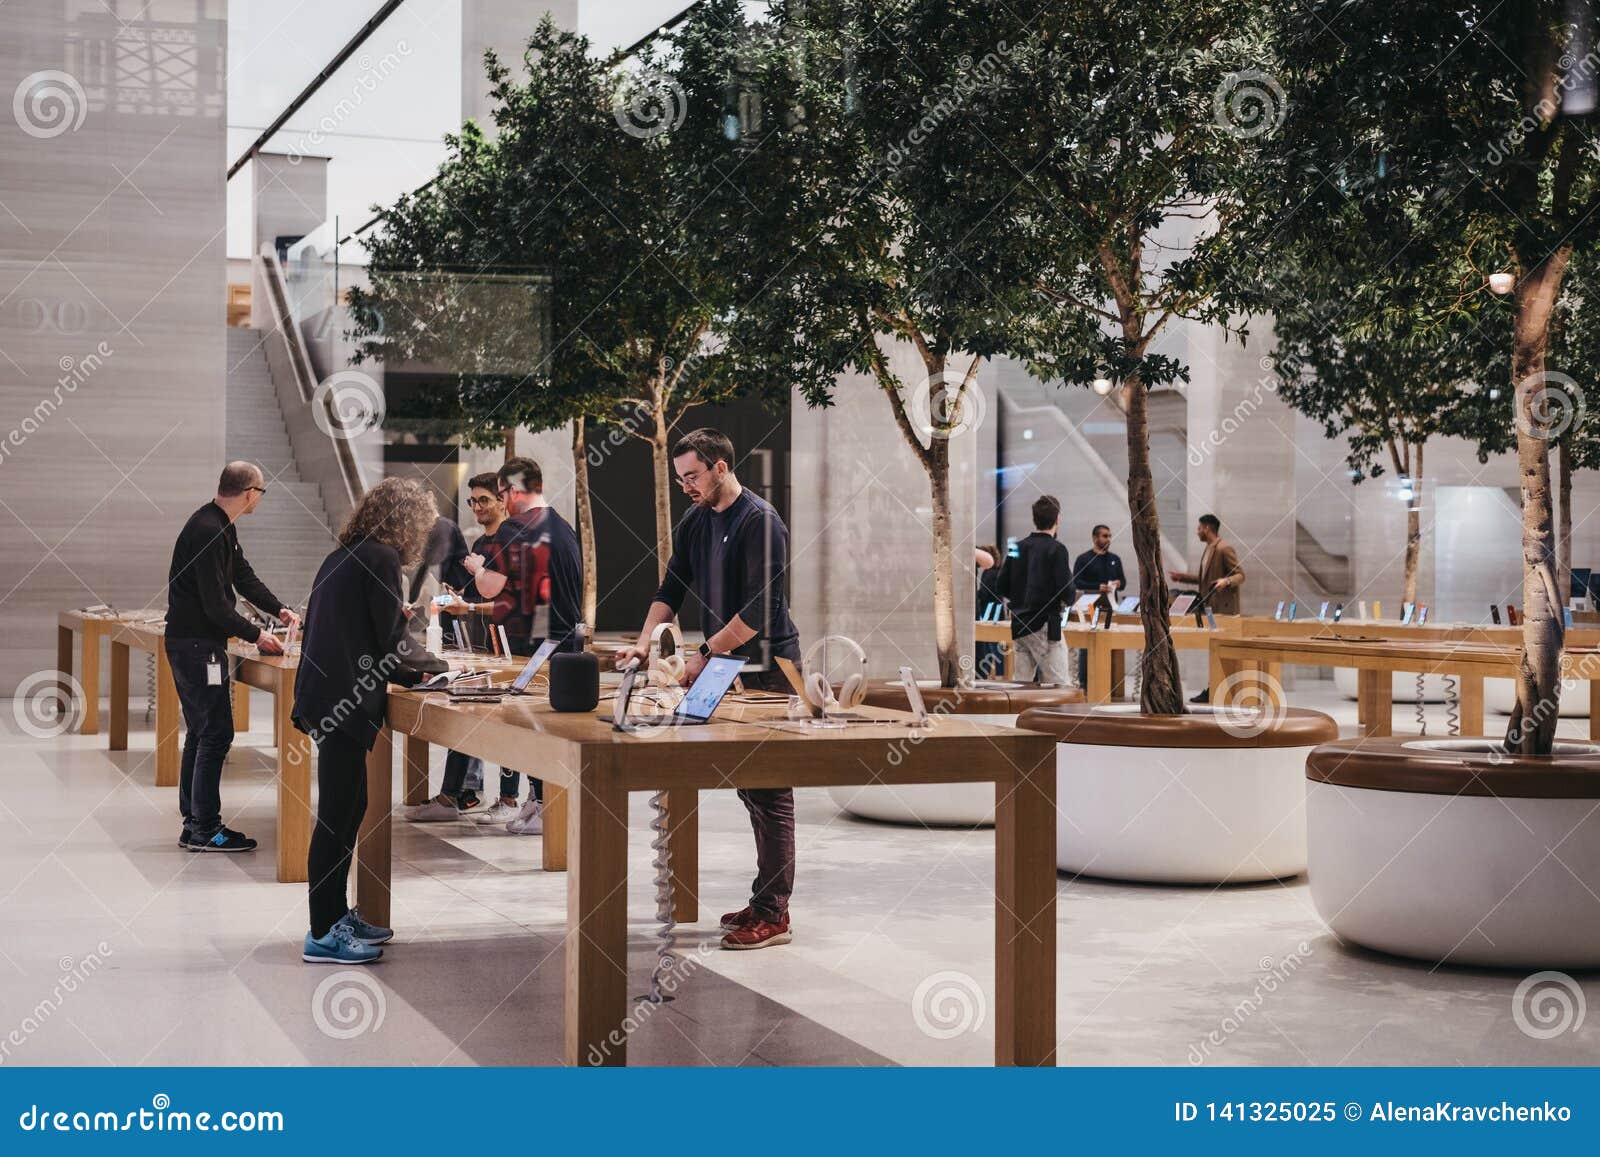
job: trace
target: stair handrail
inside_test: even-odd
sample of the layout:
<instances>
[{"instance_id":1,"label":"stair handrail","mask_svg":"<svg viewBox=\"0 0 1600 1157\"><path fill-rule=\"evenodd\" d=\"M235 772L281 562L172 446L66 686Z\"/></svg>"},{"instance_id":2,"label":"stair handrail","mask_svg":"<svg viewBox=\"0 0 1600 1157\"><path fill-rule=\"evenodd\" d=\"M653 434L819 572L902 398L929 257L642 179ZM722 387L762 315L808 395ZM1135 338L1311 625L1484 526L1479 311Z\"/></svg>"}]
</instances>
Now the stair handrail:
<instances>
[{"instance_id":1,"label":"stair handrail","mask_svg":"<svg viewBox=\"0 0 1600 1157\"><path fill-rule=\"evenodd\" d=\"M285 277L276 251L271 243L264 242L256 258L263 280L273 323L285 343L299 398L308 409L318 402L316 395L318 383L304 339L288 305ZM351 510L368 488L360 463L349 440L336 437L327 431L339 428L339 419L333 408L332 392L319 399L327 420L313 423L327 436L339 468L338 473L343 484L342 505L344 511Z\"/></svg>"},{"instance_id":2,"label":"stair handrail","mask_svg":"<svg viewBox=\"0 0 1600 1157\"><path fill-rule=\"evenodd\" d=\"M1019 415L1032 415L1043 412L1049 414L1063 429L1069 442L1077 449L1113 494L1121 498L1124 508L1128 503L1127 483L1119 477L1089 440L1064 412L1054 405L1028 406L1018 404L1016 408ZM1159 534L1162 553L1169 569L1188 570L1188 560L1169 537L1164 529Z\"/></svg>"}]
</instances>

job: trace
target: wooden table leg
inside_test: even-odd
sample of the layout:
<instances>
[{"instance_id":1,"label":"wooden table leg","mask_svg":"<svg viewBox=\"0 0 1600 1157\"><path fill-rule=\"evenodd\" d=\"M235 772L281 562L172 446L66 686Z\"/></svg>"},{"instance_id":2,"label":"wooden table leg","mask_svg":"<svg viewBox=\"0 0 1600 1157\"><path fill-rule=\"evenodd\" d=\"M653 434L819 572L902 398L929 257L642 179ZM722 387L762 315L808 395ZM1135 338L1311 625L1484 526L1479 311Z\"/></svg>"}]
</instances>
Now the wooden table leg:
<instances>
[{"instance_id":1,"label":"wooden table leg","mask_svg":"<svg viewBox=\"0 0 1600 1157\"><path fill-rule=\"evenodd\" d=\"M627 793L621 789L609 752L590 750L584 752L582 768L569 790L568 825L572 862L568 875L568 920L565 947L565 1062L572 1066L620 1066L626 1064L627 1036L624 1024L628 1011L627 929ZM1054 812L1047 816L1053 834ZM1051 891L1054 896L1053 856Z\"/></svg>"},{"instance_id":2,"label":"wooden table leg","mask_svg":"<svg viewBox=\"0 0 1600 1157\"><path fill-rule=\"evenodd\" d=\"M1362 668L1358 670L1358 698L1365 727L1365 735L1369 737L1386 737L1392 735L1392 677L1391 672Z\"/></svg>"},{"instance_id":3,"label":"wooden table leg","mask_svg":"<svg viewBox=\"0 0 1600 1157\"><path fill-rule=\"evenodd\" d=\"M1277 661L1269 661L1258 666L1258 675L1264 674L1264 698L1258 701L1269 702L1275 711L1286 706L1282 677L1282 663Z\"/></svg>"},{"instance_id":4,"label":"wooden table leg","mask_svg":"<svg viewBox=\"0 0 1600 1157\"><path fill-rule=\"evenodd\" d=\"M1015 677L1015 647L1014 642L1008 640L1001 643L1002 665L1002 678L1007 681L1012 681Z\"/></svg>"},{"instance_id":5,"label":"wooden table leg","mask_svg":"<svg viewBox=\"0 0 1600 1157\"><path fill-rule=\"evenodd\" d=\"M81 711L84 707L72 693L73 653L74 633L70 627L58 625L57 640L58 701L64 727L75 711Z\"/></svg>"},{"instance_id":6,"label":"wooden table leg","mask_svg":"<svg viewBox=\"0 0 1600 1157\"><path fill-rule=\"evenodd\" d=\"M278 846L276 879L280 882L306 882L308 878L308 855L314 820L311 799L312 744L309 736L295 728L289 719L294 699L294 670L282 670L272 698L277 735L277 828Z\"/></svg>"},{"instance_id":7,"label":"wooden table leg","mask_svg":"<svg viewBox=\"0 0 1600 1157\"><path fill-rule=\"evenodd\" d=\"M98 623L85 622L80 633L80 684L83 690L82 719L79 732L86 735L99 734L100 646L102 631Z\"/></svg>"},{"instance_id":8,"label":"wooden table leg","mask_svg":"<svg viewBox=\"0 0 1600 1157\"><path fill-rule=\"evenodd\" d=\"M157 686L155 712L155 737L156 785L162 787L175 787L179 785L181 758L180 738L181 724L181 708L171 667L164 647L158 645L155 652Z\"/></svg>"},{"instance_id":9,"label":"wooden table leg","mask_svg":"<svg viewBox=\"0 0 1600 1157\"><path fill-rule=\"evenodd\" d=\"M235 678L232 685L234 727L236 732L248 732L250 725L250 709L249 686L239 681Z\"/></svg>"},{"instance_id":10,"label":"wooden table leg","mask_svg":"<svg viewBox=\"0 0 1600 1157\"><path fill-rule=\"evenodd\" d=\"M356 900L364 920L382 926L391 926L392 910L391 906L393 770L393 738L389 727L383 727L367 759L367 808L360 828L354 869Z\"/></svg>"},{"instance_id":11,"label":"wooden table leg","mask_svg":"<svg viewBox=\"0 0 1600 1157\"><path fill-rule=\"evenodd\" d=\"M1056 744L1030 742L1020 745L1015 774L996 783L995 858L996 993L995 1054L996 1065L1054 1065L1056 1061Z\"/></svg>"},{"instance_id":12,"label":"wooden table leg","mask_svg":"<svg viewBox=\"0 0 1600 1157\"><path fill-rule=\"evenodd\" d=\"M698 790L691 788L669 790L666 795L668 835L674 903L674 919L681 924L698 922L698 884L699 862L698 819Z\"/></svg>"},{"instance_id":13,"label":"wooden table leg","mask_svg":"<svg viewBox=\"0 0 1600 1157\"><path fill-rule=\"evenodd\" d=\"M1591 740L1600 740L1600 677L1591 677L1589 681L1589 735Z\"/></svg>"},{"instance_id":14,"label":"wooden table leg","mask_svg":"<svg viewBox=\"0 0 1600 1157\"><path fill-rule=\"evenodd\" d=\"M1089 654L1087 667L1088 685L1086 692L1088 702L1094 704L1110 702L1111 671L1110 652L1109 646L1099 641L1098 632L1089 632L1088 647Z\"/></svg>"},{"instance_id":15,"label":"wooden table leg","mask_svg":"<svg viewBox=\"0 0 1600 1157\"><path fill-rule=\"evenodd\" d=\"M1459 735L1464 736L1480 736L1484 734L1484 679L1482 675L1472 674L1463 674L1458 677L1459 695Z\"/></svg>"},{"instance_id":16,"label":"wooden table leg","mask_svg":"<svg viewBox=\"0 0 1600 1157\"><path fill-rule=\"evenodd\" d=\"M407 734L405 739L403 760L404 778L403 804L410 806L425 803L429 798L429 769L430 747L429 742Z\"/></svg>"},{"instance_id":17,"label":"wooden table leg","mask_svg":"<svg viewBox=\"0 0 1600 1157\"><path fill-rule=\"evenodd\" d=\"M541 868L545 871L568 871L569 803L568 790L546 781L544 787L544 799L542 811L543 833L541 843Z\"/></svg>"},{"instance_id":18,"label":"wooden table leg","mask_svg":"<svg viewBox=\"0 0 1600 1157\"><path fill-rule=\"evenodd\" d=\"M1221 685L1226 676L1225 665L1215 646L1210 646L1208 660L1208 682L1209 700L1214 703L1218 701Z\"/></svg>"},{"instance_id":19,"label":"wooden table leg","mask_svg":"<svg viewBox=\"0 0 1600 1157\"><path fill-rule=\"evenodd\" d=\"M1113 649L1108 647L1110 654L1110 679L1108 697L1114 699L1120 699L1124 696L1126 689L1126 652L1119 648Z\"/></svg>"},{"instance_id":20,"label":"wooden table leg","mask_svg":"<svg viewBox=\"0 0 1600 1157\"><path fill-rule=\"evenodd\" d=\"M110 649L110 698L109 751L124 751L128 748L130 647L125 643L113 640Z\"/></svg>"}]
</instances>

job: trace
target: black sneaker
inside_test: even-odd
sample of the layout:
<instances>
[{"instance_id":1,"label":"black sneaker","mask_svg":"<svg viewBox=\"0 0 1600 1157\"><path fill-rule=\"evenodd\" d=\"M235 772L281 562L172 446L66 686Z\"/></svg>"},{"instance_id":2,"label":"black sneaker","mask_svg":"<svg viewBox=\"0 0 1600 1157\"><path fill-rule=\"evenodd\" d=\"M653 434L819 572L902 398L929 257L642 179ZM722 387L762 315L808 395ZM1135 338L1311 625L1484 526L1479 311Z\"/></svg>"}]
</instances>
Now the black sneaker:
<instances>
[{"instance_id":1,"label":"black sneaker","mask_svg":"<svg viewBox=\"0 0 1600 1157\"><path fill-rule=\"evenodd\" d=\"M187 827L181 831L177 846L181 849L188 849L193 838L192 833Z\"/></svg>"},{"instance_id":2,"label":"black sneaker","mask_svg":"<svg viewBox=\"0 0 1600 1157\"><path fill-rule=\"evenodd\" d=\"M1188 701L1192 704L1207 704L1210 702L1209 689L1200 691Z\"/></svg>"},{"instance_id":3,"label":"black sneaker","mask_svg":"<svg viewBox=\"0 0 1600 1157\"><path fill-rule=\"evenodd\" d=\"M220 830L227 835L242 841L252 850L257 847L257 841L225 825L224 824Z\"/></svg>"},{"instance_id":4,"label":"black sneaker","mask_svg":"<svg viewBox=\"0 0 1600 1157\"><path fill-rule=\"evenodd\" d=\"M222 829L207 839L192 836L188 847L191 852L246 852L255 850L257 845L255 840L243 836L239 833Z\"/></svg>"}]
</instances>

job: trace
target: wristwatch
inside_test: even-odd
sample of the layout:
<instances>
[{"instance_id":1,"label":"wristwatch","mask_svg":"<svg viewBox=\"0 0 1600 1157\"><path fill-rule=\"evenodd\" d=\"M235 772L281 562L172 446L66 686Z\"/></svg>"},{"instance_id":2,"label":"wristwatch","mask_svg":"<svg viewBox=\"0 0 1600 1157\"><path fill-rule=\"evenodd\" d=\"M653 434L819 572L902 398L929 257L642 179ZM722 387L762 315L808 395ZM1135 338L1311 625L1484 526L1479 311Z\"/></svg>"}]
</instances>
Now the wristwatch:
<instances>
[{"instance_id":1,"label":"wristwatch","mask_svg":"<svg viewBox=\"0 0 1600 1157\"><path fill-rule=\"evenodd\" d=\"M698 648L701 656L707 658L711 657L713 653L708 642L702 642Z\"/></svg>"}]
</instances>

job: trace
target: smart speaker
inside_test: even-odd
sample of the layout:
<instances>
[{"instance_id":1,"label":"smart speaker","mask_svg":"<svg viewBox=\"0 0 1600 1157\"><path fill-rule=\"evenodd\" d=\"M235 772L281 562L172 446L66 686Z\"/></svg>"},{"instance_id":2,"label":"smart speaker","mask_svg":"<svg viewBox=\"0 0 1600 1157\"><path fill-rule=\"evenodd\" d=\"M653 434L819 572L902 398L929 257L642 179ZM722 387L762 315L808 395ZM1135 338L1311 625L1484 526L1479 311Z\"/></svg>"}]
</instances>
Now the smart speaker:
<instances>
[{"instance_id":1,"label":"smart speaker","mask_svg":"<svg viewBox=\"0 0 1600 1157\"><path fill-rule=\"evenodd\" d=\"M599 700L600 670L598 657L593 653L585 651L554 654L549 661L549 699L552 709L561 712L590 712L596 708Z\"/></svg>"}]
</instances>

